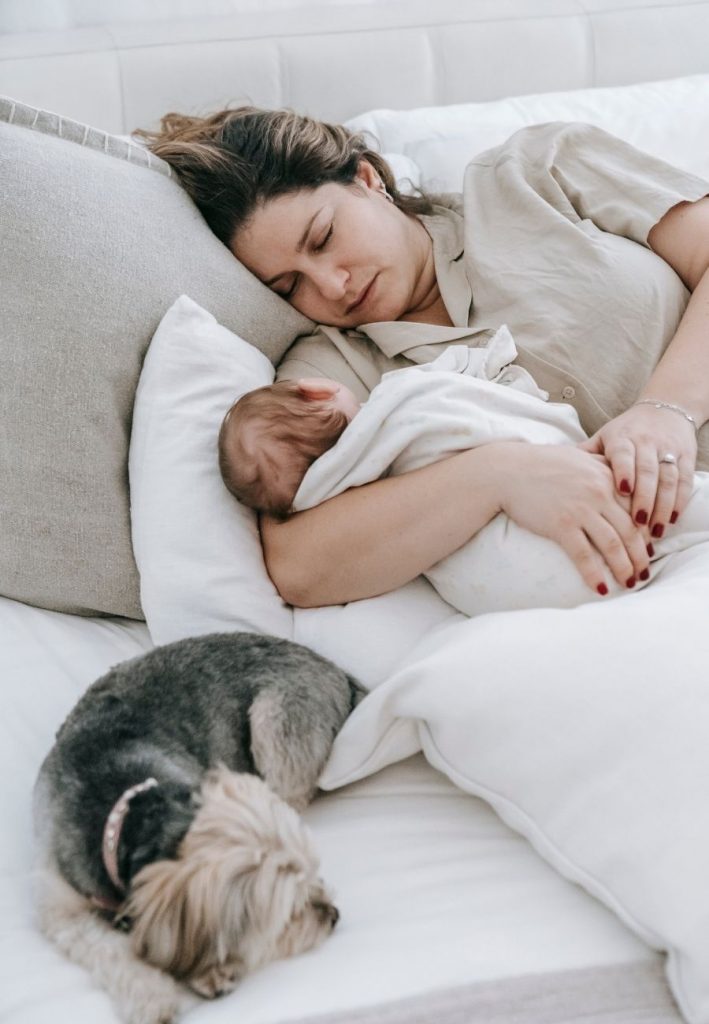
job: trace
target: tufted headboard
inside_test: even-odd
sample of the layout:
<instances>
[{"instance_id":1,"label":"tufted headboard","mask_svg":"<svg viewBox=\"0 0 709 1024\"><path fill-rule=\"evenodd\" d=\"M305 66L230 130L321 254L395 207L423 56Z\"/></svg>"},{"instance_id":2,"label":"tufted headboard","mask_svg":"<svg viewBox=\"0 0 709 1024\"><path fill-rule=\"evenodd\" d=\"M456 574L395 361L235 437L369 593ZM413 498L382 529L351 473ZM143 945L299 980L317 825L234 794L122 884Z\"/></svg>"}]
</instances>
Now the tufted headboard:
<instances>
[{"instance_id":1,"label":"tufted headboard","mask_svg":"<svg viewBox=\"0 0 709 1024\"><path fill-rule=\"evenodd\" d=\"M520 94L622 84L709 72L709 0L435 0L397 0L364 4L316 4L306 2L283 10L22 34L0 34L0 93L118 133L151 125L168 109L201 112L244 100L263 106L288 106L329 119L342 120L375 107L407 108L493 99Z\"/></svg>"}]
</instances>

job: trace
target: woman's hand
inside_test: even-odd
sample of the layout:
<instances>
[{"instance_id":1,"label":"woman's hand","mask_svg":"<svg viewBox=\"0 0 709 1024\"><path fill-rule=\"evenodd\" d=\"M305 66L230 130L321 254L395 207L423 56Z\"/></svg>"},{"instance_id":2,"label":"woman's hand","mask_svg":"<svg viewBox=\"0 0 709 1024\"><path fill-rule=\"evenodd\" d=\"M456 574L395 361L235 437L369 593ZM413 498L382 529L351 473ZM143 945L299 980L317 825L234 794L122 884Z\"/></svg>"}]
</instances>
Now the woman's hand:
<instances>
[{"instance_id":1,"label":"woman's hand","mask_svg":"<svg viewBox=\"0 0 709 1024\"><path fill-rule=\"evenodd\" d=\"M574 446L538 445L504 441L498 445L500 477L499 488L502 510L519 525L558 543L572 560L588 586L602 594L607 593L607 568L622 586L633 587L638 577L647 578L648 556L646 535L633 522L630 513L630 499L617 493L612 473L605 459Z\"/></svg>"},{"instance_id":2,"label":"woman's hand","mask_svg":"<svg viewBox=\"0 0 709 1024\"><path fill-rule=\"evenodd\" d=\"M675 522L684 509L691 494L697 454L696 433L692 424L677 411L648 404L634 406L606 424L591 438L579 447L591 453L604 456L611 468L617 492L622 495L632 495L631 509L634 522L648 527L649 535L654 538L661 537L667 524ZM666 455L674 456L674 461L662 461Z\"/></svg>"}]
</instances>

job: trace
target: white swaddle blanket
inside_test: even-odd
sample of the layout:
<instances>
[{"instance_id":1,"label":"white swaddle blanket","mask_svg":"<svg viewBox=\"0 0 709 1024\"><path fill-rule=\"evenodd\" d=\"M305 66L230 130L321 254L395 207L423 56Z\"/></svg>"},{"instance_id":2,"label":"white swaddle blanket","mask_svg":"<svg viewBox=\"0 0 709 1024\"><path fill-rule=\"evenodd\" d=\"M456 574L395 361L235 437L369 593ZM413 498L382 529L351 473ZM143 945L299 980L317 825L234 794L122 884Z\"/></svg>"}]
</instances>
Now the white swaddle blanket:
<instances>
[{"instance_id":1,"label":"white swaddle blanket","mask_svg":"<svg viewBox=\"0 0 709 1024\"><path fill-rule=\"evenodd\" d=\"M511 440L542 444L575 444L587 439L573 407L549 402L528 372L513 364L517 351L509 329L503 325L484 347L451 346L433 362L386 373L334 446L311 465L294 497L294 511L308 509L352 487L363 485L383 476L403 474L469 448L496 441ZM424 573L443 598L466 615L534 607L570 607L601 598L584 583L573 563L558 544L519 527L503 513L498 515L468 542ZM693 496L678 525L666 528L662 541L654 541L655 557L650 568L653 579L670 553L709 539L709 473L696 473ZM610 594L628 592L614 583L607 572Z\"/></svg>"}]
</instances>

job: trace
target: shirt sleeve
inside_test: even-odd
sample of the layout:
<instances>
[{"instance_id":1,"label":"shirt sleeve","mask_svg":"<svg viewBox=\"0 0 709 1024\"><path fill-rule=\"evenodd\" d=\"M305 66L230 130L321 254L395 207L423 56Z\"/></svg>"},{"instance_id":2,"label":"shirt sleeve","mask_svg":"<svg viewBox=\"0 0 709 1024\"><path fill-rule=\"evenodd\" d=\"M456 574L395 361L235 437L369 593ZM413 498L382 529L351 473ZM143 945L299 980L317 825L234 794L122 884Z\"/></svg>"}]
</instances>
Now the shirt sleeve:
<instances>
[{"instance_id":1,"label":"shirt sleeve","mask_svg":"<svg viewBox=\"0 0 709 1024\"><path fill-rule=\"evenodd\" d=\"M626 237L646 246L649 231L673 206L683 201L695 201L709 194L709 182L642 151L600 128L584 123L553 122L521 129L500 146L473 159L470 167L495 166L499 171L498 184L502 187L522 178L538 194L571 218L574 212L580 220L589 220L603 231ZM571 209L565 209L565 199Z\"/></svg>"}]
</instances>

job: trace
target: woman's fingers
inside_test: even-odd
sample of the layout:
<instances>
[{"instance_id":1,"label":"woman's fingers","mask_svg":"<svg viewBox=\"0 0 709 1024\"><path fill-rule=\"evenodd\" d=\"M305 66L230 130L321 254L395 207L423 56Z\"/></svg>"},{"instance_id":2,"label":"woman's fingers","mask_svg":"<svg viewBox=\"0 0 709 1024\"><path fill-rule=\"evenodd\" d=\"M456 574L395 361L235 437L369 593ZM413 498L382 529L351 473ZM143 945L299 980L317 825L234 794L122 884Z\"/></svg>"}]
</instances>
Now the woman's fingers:
<instances>
[{"instance_id":1,"label":"woman's fingers","mask_svg":"<svg viewBox=\"0 0 709 1024\"><path fill-rule=\"evenodd\" d=\"M608 528L618 537L622 550L626 554L631 566L631 575L622 577L626 567L619 558L617 562L617 569L614 573L615 578L624 585L632 587L632 579L646 579L649 573L649 559L647 542L645 534L633 521L630 514L630 501L626 499L627 503L626 508L610 506L603 512L603 517ZM604 526L600 526L606 544L613 545L613 538L607 532Z\"/></svg>"},{"instance_id":2,"label":"woman's fingers","mask_svg":"<svg viewBox=\"0 0 709 1024\"><path fill-rule=\"evenodd\" d=\"M599 550L582 530L575 530L559 538L559 543L574 564L587 586L603 596L608 593L607 579L608 575L608 563Z\"/></svg>"},{"instance_id":3,"label":"woman's fingers","mask_svg":"<svg viewBox=\"0 0 709 1024\"><path fill-rule=\"evenodd\" d=\"M666 525L672 521L671 517L676 508L678 489L680 478L679 467L676 462L665 462L658 460L658 482L654 506L650 520L650 536L656 539L662 538Z\"/></svg>"},{"instance_id":4,"label":"woman's fingers","mask_svg":"<svg viewBox=\"0 0 709 1024\"><path fill-rule=\"evenodd\" d=\"M633 490L632 509L632 515L635 522L641 525L646 525L650 523L657 495L659 479L659 466L656 446L646 443L635 446L635 482Z\"/></svg>"},{"instance_id":5,"label":"woman's fingers","mask_svg":"<svg viewBox=\"0 0 709 1024\"><path fill-rule=\"evenodd\" d=\"M694 469L692 464L691 466L686 458L679 459L679 477L674 507L670 515L669 522L673 524L685 509L693 492L694 482Z\"/></svg>"},{"instance_id":6,"label":"woman's fingers","mask_svg":"<svg viewBox=\"0 0 709 1024\"><path fill-rule=\"evenodd\" d=\"M595 516L586 527L586 533L593 545L600 553L617 582L622 586L632 588L639 578L645 578L649 562L646 545L642 536L626 512L618 507L618 515L610 509L603 515Z\"/></svg>"},{"instance_id":7,"label":"woman's fingers","mask_svg":"<svg viewBox=\"0 0 709 1024\"><path fill-rule=\"evenodd\" d=\"M628 513L623 513L625 519L615 524L602 516L597 516L582 530L576 530L561 539L562 545L589 587L603 595L608 592L607 575L609 570L620 586L632 589L639 579L646 580L649 574L649 562L646 545L642 535L633 524Z\"/></svg>"},{"instance_id":8,"label":"woman's fingers","mask_svg":"<svg viewBox=\"0 0 709 1024\"><path fill-rule=\"evenodd\" d=\"M607 585L609 569L620 585L626 586L631 578L639 576L648 569L648 556L645 537L630 515L631 497L618 494L606 459L575 447L522 445L511 443L506 446L507 460L501 471L501 508L517 523L560 544L572 560L588 586L594 590Z\"/></svg>"},{"instance_id":9,"label":"woman's fingers","mask_svg":"<svg viewBox=\"0 0 709 1024\"><path fill-rule=\"evenodd\" d=\"M642 524L647 523L649 534L652 538L658 539L662 537L667 526L674 523L684 510L691 495L693 487L693 465L692 460L683 455L668 451L649 451L644 455L649 468L654 459L655 468L638 475L638 482L633 498L633 516L636 522Z\"/></svg>"},{"instance_id":10,"label":"woman's fingers","mask_svg":"<svg viewBox=\"0 0 709 1024\"><path fill-rule=\"evenodd\" d=\"M615 443L611 451L606 450L603 452L612 470L615 486L618 492L623 495L631 495L636 488L637 484L636 474L637 464L637 455L635 446L629 438L623 438Z\"/></svg>"},{"instance_id":11,"label":"woman's fingers","mask_svg":"<svg viewBox=\"0 0 709 1024\"><path fill-rule=\"evenodd\" d=\"M626 485L632 494L632 516L636 523L646 528L651 536L657 539L662 536L668 524L675 522L684 510L692 492L694 467L696 462L696 438L690 424L674 411L646 404L634 406L602 427L583 447L603 454L611 468L618 494L627 494Z\"/></svg>"},{"instance_id":12,"label":"woman's fingers","mask_svg":"<svg viewBox=\"0 0 709 1024\"><path fill-rule=\"evenodd\" d=\"M620 586L628 588L634 587L638 579L646 579L649 573L647 550L641 535L633 526L630 517L626 515L627 523L624 527L625 540L613 524L599 514L582 530L576 530L561 539L562 545L588 586L602 595L608 592L607 583L609 570Z\"/></svg>"}]
</instances>

